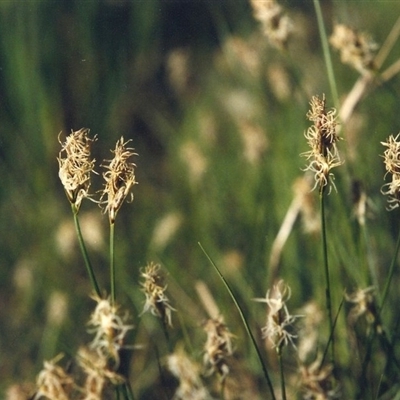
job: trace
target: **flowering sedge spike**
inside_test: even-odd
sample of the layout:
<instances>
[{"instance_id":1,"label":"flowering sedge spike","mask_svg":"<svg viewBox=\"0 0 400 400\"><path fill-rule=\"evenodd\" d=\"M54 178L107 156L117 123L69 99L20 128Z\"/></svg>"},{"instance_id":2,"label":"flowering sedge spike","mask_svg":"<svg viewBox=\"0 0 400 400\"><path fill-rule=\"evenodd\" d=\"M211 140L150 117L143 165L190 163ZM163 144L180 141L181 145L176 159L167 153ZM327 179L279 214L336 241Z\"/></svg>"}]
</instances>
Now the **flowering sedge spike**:
<instances>
[{"instance_id":1,"label":"flowering sedge spike","mask_svg":"<svg viewBox=\"0 0 400 400\"><path fill-rule=\"evenodd\" d=\"M217 372L223 382L230 371L226 360L233 354L233 351L231 339L233 335L223 321L223 317L219 317L216 319L210 319L204 324L204 329L207 334L207 339L204 348L205 352L204 357L204 363L209 370L209 374Z\"/></svg>"},{"instance_id":2,"label":"flowering sedge spike","mask_svg":"<svg viewBox=\"0 0 400 400\"><path fill-rule=\"evenodd\" d=\"M138 155L133 152L133 148L126 147L130 140L124 142L124 138L122 137L116 142L116 146L114 152L114 158L108 163L110 164L103 166L108 170L102 175L105 181L105 185L100 199L101 203L105 204L104 213L108 213L109 217L110 223L114 224L118 212L126 198L128 197L131 202L133 199L133 195L131 192L132 187L137 183L135 177L135 169L136 165L130 161L131 156ZM107 200L102 201L105 196Z\"/></svg>"},{"instance_id":3,"label":"flowering sedge spike","mask_svg":"<svg viewBox=\"0 0 400 400\"><path fill-rule=\"evenodd\" d=\"M293 31L293 25L292 21L285 13L282 7L274 0L251 0L250 2L253 9L254 18L258 20L261 24L265 35L273 46L277 47L279 49L285 49L290 36Z\"/></svg>"},{"instance_id":4,"label":"flowering sedge spike","mask_svg":"<svg viewBox=\"0 0 400 400\"><path fill-rule=\"evenodd\" d=\"M295 347L293 340L297 336L288 331L298 317L302 316L298 316L290 315L287 308L286 303L291 298L291 291L289 286L285 284L283 280L281 280L275 285L274 285L272 290L268 290L265 298L256 298L255 301L267 303L268 306L267 319L266 325L262 329L263 338L268 338L271 342L274 348L279 348L283 345L291 344Z\"/></svg>"},{"instance_id":5,"label":"flowering sedge spike","mask_svg":"<svg viewBox=\"0 0 400 400\"><path fill-rule=\"evenodd\" d=\"M81 388L85 396L81 400L99 400L104 398L104 391L109 384L116 385L124 383L124 377L118 374L109 367L108 359L94 350L86 347L81 347L78 351L76 359L78 363L85 375L84 386Z\"/></svg>"},{"instance_id":6,"label":"flowering sedge spike","mask_svg":"<svg viewBox=\"0 0 400 400\"><path fill-rule=\"evenodd\" d=\"M400 198L400 141L398 140L400 133L395 137L392 135L388 138L386 142L380 142L383 146L387 147L383 155L384 159L384 163L387 171L385 175L391 175L392 181L383 185L381 191L383 195L388 195L388 210L393 210L399 206Z\"/></svg>"},{"instance_id":7,"label":"flowering sedge spike","mask_svg":"<svg viewBox=\"0 0 400 400\"><path fill-rule=\"evenodd\" d=\"M92 350L92 351L84 347L83 347L78 350L77 357L77 361L79 365L85 374L85 382L83 387L83 391L85 396L84 399L102 399L104 389L107 381L103 372L107 370L107 359L101 356L96 352Z\"/></svg>"},{"instance_id":8,"label":"flowering sedge spike","mask_svg":"<svg viewBox=\"0 0 400 400\"><path fill-rule=\"evenodd\" d=\"M300 364L301 388L304 399L322 399L331 400L341 398L339 388L335 383L333 372L333 365L329 363L321 366L322 357L318 356L310 365Z\"/></svg>"},{"instance_id":9,"label":"flowering sedge spike","mask_svg":"<svg viewBox=\"0 0 400 400\"><path fill-rule=\"evenodd\" d=\"M34 398L32 399L36 400L44 398L63 400L69 400L69 392L72 390L74 383L73 379L67 374L61 366L57 365L57 362L62 358L62 354L50 361L44 361L44 368L39 374L36 382L38 390Z\"/></svg>"},{"instance_id":10,"label":"flowering sedge spike","mask_svg":"<svg viewBox=\"0 0 400 400\"><path fill-rule=\"evenodd\" d=\"M119 307L116 305L111 303L109 299L102 299L94 296L94 300L98 303L90 318L88 325L92 327L87 330L95 335L90 347L98 352L99 355L107 359L112 359L115 363L115 367L118 368L120 360L119 356L120 350L124 348L125 337L128 331L134 328L132 325L127 325L125 321L129 318L127 314L121 316L119 313Z\"/></svg>"},{"instance_id":11,"label":"flowering sedge spike","mask_svg":"<svg viewBox=\"0 0 400 400\"><path fill-rule=\"evenodd\" d=\"M191 361L185 352L182 348L178 348L175 352L169 355L167 359L167 366L169 370L179 381L179 385L173 397L174 400L184 400L188 399L195 400L209 400L211 397L204 385L200 377L200 373L198 365Z\"/></svg>"},{"instance_id":12,"label":"flowering sedge spike","mask_svg":"<svg viewBox=\"0 0 400 400\"><path fill-rule=\"evenodd\" d=\"M72 131L70 135L66 137L66 141L63 143L59 140L62 147L57 159L59 164L59 177L62 183L68 199L77 211L79 210L82 200L90 196L88 192L90 185L90 175L94 170L94 166L95 160L90 159L92 143L97 140L96 136L92 138L88 138L89 130L83 128L77 131Z\"/></svg>"},{"instance_id":13,"label":"flowering sedge spike","mask_svg":"<svg viewBox=\"0 0 400 400\"><path fill-rule=\"evenodd\" d=\"M375 326L379 332L381 329L379 322L378 308L375 301L375 287L371 286L364 289L357 289L354 293L350 294L345 294L345 298L347 302L354 304L348 316L350 325L354 325L359 318L364 316L369 326Z\"/></svg>"},{"instance_id":14,"label":"flowering sedge spike","mask_svg":"<svg viewBox=\"0 0 400 400\"><path fill-rule=\"evenodd\" d=\"M365 33L359 32L343 24L336 24L333 32L329 40L331 45L340 52L341 61L346 64L350 65L363 75L374 70L375 66L373 61L375 56L375 52L379 46Z\"/></svg>"},{"instance_id":15,"label":"flowering sedge spike","mask_svg":"<svg viewBox=\"0 0 400 400\"><path fill-rule=\"evenodd\" d=\"M320 340L321 326L324 321L324 314L317 303L313 301L311 301L304 305L301 310L303 317L300 324L298 334L297 352L298 358L301 363L304 363L314 357L315 357L315 351L318 347L318 344Z\"/></svg>"},{"instance_id":16,"label":"flowering sedge spike","mask_svg":"<svg viewBox=\"0 0 400 400\"><path fill-rule=\"evenodd\" d=\"M304 169L314 173L315 184L313 188L314 190L318 185L321 191L326 185L330 188L335 186L333 181L334 177L331 171L334 167L344 164L340 159L336 144L340 139L336 131L337 124L336 119L336 110L332 109L326 112L326 102L324 94L321 99L317 96L312 97L310 104L311 108L307 114L307 118L315 124L308 128L304 135L311 150L302 154L310 161L309 165Z\"/></svg>"},{"instance_id":17,"label":"flowering sedge spike","mask_svg":"<svg viewBox=\"0 0 400 400\"><path fill-rule=\"evenodd\" d=\"M161 265L150 263L141 274L145 281L141 283L142 290L145 294L146 298L145 304L141 315L150 310L151 313L156 316L161 318L165 323L172 327L172 323L171 312L176 310L169 304L169 300L165 294L167 286L163 284L163 279L159 271Z\"/></svg>"}]
</instances>

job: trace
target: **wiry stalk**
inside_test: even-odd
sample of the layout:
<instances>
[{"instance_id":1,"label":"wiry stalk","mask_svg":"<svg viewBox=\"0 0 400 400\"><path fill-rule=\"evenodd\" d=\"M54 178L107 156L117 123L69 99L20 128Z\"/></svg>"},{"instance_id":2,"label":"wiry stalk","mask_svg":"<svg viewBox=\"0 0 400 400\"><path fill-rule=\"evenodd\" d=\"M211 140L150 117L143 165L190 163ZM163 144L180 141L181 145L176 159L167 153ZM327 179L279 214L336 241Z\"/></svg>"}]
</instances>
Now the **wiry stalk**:
<instances>
[{"instance_id":1,"label":"wiry stalk","mask_svg":"<svg viewBox=\"0 0 400 400\"><path fill-rule=\"evenodd\" d=\"M230 286L214 262L205 250L200 243L198 243L201 249L206 256L209 261L216 271L223 282L229 293L235 305L238 310L246 331L246 332L250 338L254 348L255 348L257 355L263 370L264 375L266 379L270 392L272 400L276 400L274 389L266 367L254 336L251 330L244 314L231 289Z\"/></svg>"},{"instance_id":2,"label":"wiry stalk","mask_svg":"<svg viewBox=\"0 0 400 400\"><path fill-rule=\"evenodd\" d=\"M84 260L87 271L93 288L95 292L97 297L101 298L101 293L90 261L84 241L81 230L78 215L78 211L73 203L71 205L74 221L74 223L78 239L79 244Z\"/></svg>"},{"instance_id":3,"label":"wiry stalk","mask_svg":"<svg viewBox=\"0 0 400 400\"><path fill-rule=\"evenodd\" d=\"M128 380L127 382L125 382L123 386L124 396L126 400L134 400L134 397L131 385L130 384Z\"/></svg>"},{"instance_id":4,"label":"wiry stalk","mask_svg":"<svg viewBox=\"0 0 400 400\"><path fill-rule=\"evenodd\" d=\"M115 256L114 252L115 244L115 235L114 237L115 229L115 223L111 221L110 226L110 240L109 244L110 258L110 281L111 301L111 305L115 304L116 299L115 278Z\"/></svg>"},{"instance_id":5,"label":"wiry stalk","mask_svg":"<svg viewBox=\"0 0 400 400\"><path fill-rule=\"evenodd\" d=\"M279 357L280 372L281 388L282 396L282 400L286 400L286 394L285 381L284 374L283 361L282 357L283 343L282 343L277 347L278 359Z\"/></svg>"},{"instance_id":6,"label":"wiry stalk","mask_svg":"<svg viewBox=\"0 0 400 400\"><path fill-rule=\"evenodd\" d=\"M389 270L389 272L381 298L378 313L378 317L377 322L380 323L381 319L381 315L383 307L387 298L390 286L392 280L397 259L400 248L400 231L398 236L395 250ZM366 375L367 368L371 359L372 345L374 340L376 336L376 331L375 329L370 332L368 339L366 353L364 359L362 371L362 378ZM383 340L385 340L387 336L383 335ZM391 348L391 345L387 347ZM395 358L392 359L396 360Z\"/></svg>"},{"instance_id":7,"label":"wiry stalk","mask_svg":"<svg viewBox=\"0 0 400 400\"><path fill-rule=\"evenodd\" d=\"M398 235L395 251L391 262L391 264L389 270L389 272L382 295L380 304L380 308L379 313L381 313L387 297L392 280L397 259L400 247L400 231Z\"/></svg>"},{"instance_id":8,"label":"wiry stalk","mask_svg":"<svg viewBox=\"0 0 400 400\"><path fill-rule=\"evenodd\" d=\"M330 330L330 334L332 338L331 343L331 361L334 366L334 334L333 330L334 330L332 314L331 293L330 282L328 257L327 244L326 225L325 214L325 195L324 197L325 190L325 186L321 187L320 194L321 221L322 245L323 253L323 257L325 277L326 287L325 291L327 308L329 321Z\"/></svg>"},{"instance_id":9,"label":"wiry stalk","mask_svg":"<svg viewBox=\"0 0 400 400\"><path fill-rule=\"evenodd\" d=\"M319 32L321 40L323 51L324 58L328 76L329 83L335 107L338 108L339 102L339 98L337 90L336 83L334 75L333 66L329 49L329 45L324 22L321 8L319 0L314 0L314 6L316 14Z\"/></svg>"}]
</instances>

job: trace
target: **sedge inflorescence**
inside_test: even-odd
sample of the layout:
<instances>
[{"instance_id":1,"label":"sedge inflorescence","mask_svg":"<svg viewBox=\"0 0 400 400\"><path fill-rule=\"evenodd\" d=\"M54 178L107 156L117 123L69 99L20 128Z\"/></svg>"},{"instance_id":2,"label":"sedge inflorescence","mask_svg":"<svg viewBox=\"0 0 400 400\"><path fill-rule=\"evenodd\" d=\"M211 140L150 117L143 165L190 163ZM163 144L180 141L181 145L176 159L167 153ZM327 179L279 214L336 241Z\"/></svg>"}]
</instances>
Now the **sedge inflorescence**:
<instances>
[{"instance_id":1,"label":"sedge inflorescence","mask_svg":"<svg viewBox=\"0 0 400 400\"><path fill-rule=\"evenodd\" d=\"M334 168L343 164L340 158L336 143L341 139L337 133L336 110L332 109L328 111L326 109L326 100L324 94L321 99L319 96L313 96L310 103L311 108L307 114L307 118L315 124L308 128L304 135L307 140L310 150L302 154L310 161L305 170L311 171L314 175L315 184L313 188L319 187L321 192L327 185L331 190L331 186L335 187L333 180L335 175L330 171Z\"/></svg>"},{"instance_id":2,"label":"sedge inflorescence","mask_svg":"<svg viewBox=\"0 0 400 400\"><path fill-rule=\"evenodd\" d=\"M51 399L69 400L69 394L74 386L74 381L61 366L57 365L57 362L63 357L60 355L49 361L44 361L44 366L42 370L38 375L36 383L38 390L33 399L38 400L43 397Z\"/></svg>"},{"instance_id":3,"label":"sedge inflorescence","mask_svg":"<svg viewBox=\"0 0 400 400\"><path fill-rule=\"evenodd\" d=\"M66 137L65 143L62 143L59 136L59 141L62 147L57 158L59 165L59 177L62 183L68 199L75 209L79 210L83 199L89 197L89 189L91 182L90 176L94 169L95 160L91 158L91 146L93 142L97 140L96 135L92 138L88 137L90 130L83 128L77 131L72 131L70 135Z\"/></svg>"},{"instance_id":4,"label":"sedge inflorescence","mask_svg":"<svg viewBox=\"0 0 400 400\"><path fill-rule=\"evenodd\" d=\"M68 199L77 212L79 209L84 198L92 198L88 191L91 184L91 173L96 173L94 170L95 160L91 158L91 144L97 140L97 136L89 137L89 129L83 128L77 131L72 131L63 144L59 138L59 141L62 146L58 157L59 169L59 176ZM103 173L103 178L105 182L103 190L100 193L100 201L95 201L104 206L104 213L108 213L110 222L114 224L117 213L126 199L133 201L132 187L137 184L135 176L135 170L136 166L130 159L136 155L133 148L128 147L128 144L131 140L124 141L122 136L116 143L113 159L102 166L107 170Z\"/></svg>"},{"instance_id":5,"label":"sedge inflorescence","mask_svg":"<svg viewBox=\"0 0 400 400\"><path fill-rule=\"evenodd\" d=\"M102 204L105 204L104 213L108 213L109 217L110 223L114 223L117 214L126 198L131 201L133 200L133 195L131 192L132 187L137 184L135 176L135 169L136 165L131 161L131 157L135 155L134 149L127 146L130 141L131 140L125 141L122 136L117 142L115 148L112 152L114 153L114 158L108 162L110 164L104 165L106 172L102 174L105 181L104 188L100 199ZM104 197L106 200L102 201Z\"/></svg>"},{"instance_id":6,"label":"sedge inflorescence","mask_svg":"<svg viewBox=\"0 0 400 400\"><path fill-rule=\"evenodd\" d=\"M272 45L280 49L286 49L289 38L293 31L293 24L291 19L287 15L282 7L274 0L251 0L251 4L254 16L261 24L265 35Z\"/></svg>"},{"instance_id":7,"label":"sedge inflorescence","mask_svg":"<svg viewBox=\"0 0 400 400\"><path fill-rule=\"evenodd\" d=\"M372 326L378 322L379 318L378 308L375 299L375 290L376 290L374 286L371 286L364 289L358 289L354 292L350 294L345 293L345 298L348 302L352 304L352 307L348 317L349 319L350 325L354 325L360 317L364 316L368 324L368 325Z\"/></svg>"},{"instance_id":8,"label":"sedge inflorescence","mask_svg":"<svg viewBox=\"0 0 400 400\"><path fill-rule=\"evenodd\" d=\"M124 349L125 338L129 330L133 329L133 325L127 324L128 314L121 314L119 311L119 307L108 299L102 299L97 297L93 297L97 303L96 307L90 318L88 325L90 325L89 332L94 333L95 335L90 347L98 352L103 358L111 360L114 362L116 367L118 367L120 362L120 352L123 347Z\"/></svg>"},{"instance_id":9,"label":"sedge inflorescence","mask_svg":"<svg viewBox=\"0 0 400 400\"><path fill-rule=\"evenodd\" d=\"M175 350L175 352L169 355L166 362L169 370L179 381L179 385L175 392L173 399L176 400L184 400L188 399L197 400L207 400L211 398L210 394L204 385L200 376L200 369L198 365L189 358L183 348L180 347Z\"/></svg>"},{"instance_id":10,"label":"sedge inflorescence","mask_svg":"<svg viewBox=\"0 0 400 400\"><path fill-rule=\"evenodd\" d=\"M274 285L272 290L268 290L265 298L256 298L255 301L266 303L268 305L267 320L265 325L262 329L263 338L269 339L274 348L279 348L282 346L286 346L290 343L295 347L293 339L294 339L298 336L291 332L291 328L296 319L300 317L299 315L291 315L288 310L286 303L291 298L291 288L281 280L275 285Z\"/></svg>"},{"instance_id":11,"label":"sedge inflorescence","mask_svg":"<svg viewBox=\"0 0 400 400\"><path fill-rule=\"evenodd\" d=\"M233 335L224 322L221 316L214 319L208 319L204 326L204 329L207 334L207 339L204 348L204 362L210 375L215 372L220 376L222 382L225 379L229 372L229 368L227 360L233 354L232 339Z\"/></svg>"},{"instance_id":12,"label":"sedge inflorescence","mask_svg":"<svg viewBox=\"0 0 400 400\"><path fill-rule=\"evenodd\" d=\"M392 180L388 183L384 184L381 190L383 194L388 196L388 209L392 210L398 207L400 202L400 143L399 139L400 133L396 136L390 135L386 142L380 142L383 146L387 147L383 155L386 172L385 176L390 175Z\"/></svg>"},{"instance_id":13,"label":"sedge inflorescence","mask_svg":"<svg viewBox=\"0 0 400 400\"><path fill-rule=\"evenodd\" d=\"M154 315L161 318L164 323L171 327L172 327L172 311L176 310L170 305L169 300L165 293L167 287L164 283L160 271L160 264L149 263L145 268L141 275L145 280L141 283L142 289L146 297L145 303L142 314L149 311Z\"/></svg>"},{"instance_id":14,"label":"sedge inflorescence","mask_svg":"<svg viewBox=\"0 0 400 400\"><path fill-rule=\"evenodd\" d=\"M333 32L329 40L332 46L340 52L341 61L346 64L350 65L362 74L365 74L371 71L375 68L373 60L378 46L370 37L367 33L357 31L343 24L335 24Z\"/></svg>"}]
</instances>

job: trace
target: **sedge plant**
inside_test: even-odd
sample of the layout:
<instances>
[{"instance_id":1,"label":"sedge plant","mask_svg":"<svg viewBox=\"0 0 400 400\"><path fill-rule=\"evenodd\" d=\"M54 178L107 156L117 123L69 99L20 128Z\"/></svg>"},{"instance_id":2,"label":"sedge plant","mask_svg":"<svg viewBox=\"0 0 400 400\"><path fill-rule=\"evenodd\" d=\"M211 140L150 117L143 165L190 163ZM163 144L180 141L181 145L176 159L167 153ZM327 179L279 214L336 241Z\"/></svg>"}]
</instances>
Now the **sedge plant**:
<instances>
[{"instance_id":1,"label":"sedge plant","mask_svg":"<svg viewBox=\"0 0 400 400\"><path fill-rule=\"evenodd\" d=\"M327 111L325 95L321 98L315 95L310 102L311 108L307 114L308 119L314 123L305 133L310 150L302 154L310 161L305 170L311 172L314 176L315 183L314 188L318 188L320 201L321 223L322 247L326 288L326 304L330 328L330 333L332 337L331 344L331 352L332 362L334 362L334 337L333 332L334 326L333 321L329 264L327 245L326 218L325 213L325 202L326 195L330 193L331 189L335 187L332 169L342 164L337 147L337 143L340 139L337 132L336 110L334 109Z\"/></svg>"},{"instance_id":2,"label":"sedge plant","mask_svg":"<svg viewBox=\"0 0 400 400\"><path fill-rule=\"evenodd\" d=\"M88 332L94 335L92 342L87 347L83 347L77 355L78 363L86 375L86 381L83 388L79 388L72 378L57 363L61 357L56 358L49 362L45 362L43 371L39 374L37 383L38 389L35 398L42 396L53 398L68 398L66 393L72 393L77 388L91 398L100 398L105 389L106 384L114 385L117 398L132 400L133 394L129 381L124 375L121 354L126 348L126 336L134 326L128 323L129 315L121 312L120 308L116 301L114 247L115 223L118 212L126 199L133 199L132 188L136 183L135 174L135 165L130 158L135 155L132 148L127 147L129 141L124 141L123 136L118 140L114 152L114 158L105 165L106 171L103 175L105 183L99 202L104 207L104 213L108 214L110 226L110 297L101 291L93 268L88 255L80 227L78 216L82 200L86 198L93 199L89 192L89 188L91 184L91 174L94 170L95 161L90 158L91 145L98 138L89 138L89 129L81 129L67 136L65 143L60 142L62 146L58 159L59 165L59 176L72 209L75 226L80 246L91 283L93 291L92 297L97 304L88 324Z\"/></svg>"}]
</instances>

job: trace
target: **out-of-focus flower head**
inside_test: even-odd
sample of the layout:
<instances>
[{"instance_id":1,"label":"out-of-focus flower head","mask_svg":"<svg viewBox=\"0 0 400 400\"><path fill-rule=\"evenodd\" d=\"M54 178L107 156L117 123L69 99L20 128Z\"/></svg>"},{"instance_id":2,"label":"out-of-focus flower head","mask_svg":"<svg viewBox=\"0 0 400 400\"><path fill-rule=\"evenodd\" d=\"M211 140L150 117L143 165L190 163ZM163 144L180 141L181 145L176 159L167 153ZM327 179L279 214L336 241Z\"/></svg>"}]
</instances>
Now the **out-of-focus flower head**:
<instances>
[{"instance_id":1,"label":"out-of-focus flower head","mask_svg":"<svg viewBox=\"0 0 400 400\"><path fill-rule=\"evenodd\" d=\"M278 348L284 345L286 346L290 343L295 347L293 340L298 336L290 332L292 326L296 319L301 316L290 315L286 305L286 303L291 296L291 291L289 286L285 284L283 280L281 280L275 285L274 285L272 290L268 290L265 298L256 298L255 301L267 303L268 307L266 324L262 329L263 338L267 338L272 342L273 346Z\"/></svg>"},{"instance_id":2,"label":"out-of-focus flower head","mask_svg":"<svg viewBox=\"0 0 400 400\"><path fill-rule=\"evenodd\" d=\"M119 308L115 303L111 304L110 299L102 299L94 296L97 305L91 316L88 324L90 327L88 331L95 334L95 336L90 347L96 350L103 357L114 361L116 368L118 367L120 361L119 354L120 350L125 347L125 338L128 331L133 329L133 325L125 324L128 318L128 314L120 315Z\"/></svg>"}]
</instances>

